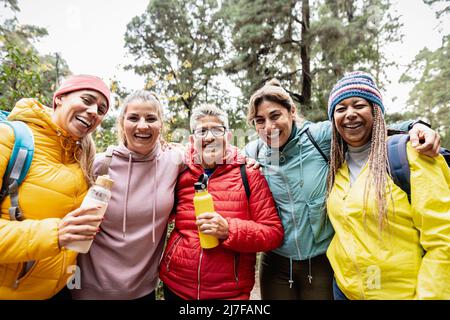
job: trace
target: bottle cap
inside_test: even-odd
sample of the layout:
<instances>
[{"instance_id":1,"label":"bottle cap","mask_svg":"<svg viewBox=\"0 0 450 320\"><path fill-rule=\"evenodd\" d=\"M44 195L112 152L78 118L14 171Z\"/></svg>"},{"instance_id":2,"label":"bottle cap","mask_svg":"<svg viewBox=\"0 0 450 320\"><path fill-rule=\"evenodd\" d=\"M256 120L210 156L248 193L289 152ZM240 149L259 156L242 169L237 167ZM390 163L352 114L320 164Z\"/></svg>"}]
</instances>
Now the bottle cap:
<instances>
[{"instance_id":1,"label":"bottle cap","mask_svg":"<svg viewBox=\"0 0 450 320\"><path fill-rule=\"evenodd\" d=\"M101 175L103 176L98 176L95 183L97 185L99 185L105 188L110 190L111 189L114 182L108 175Z\"/></svg>"},{"instance_id":2,"label":"bottle cap","mask_svg":"<svg viewBox=\"0 0 450 320\"><path fill-rule=\"evenodd\" d=\"M196 182L195 184L194 182L194 188L196 191L200 191L208 189L207 188L207 187L204 183L200 182Z\"/></svg>"},{"instance_id":3,"label":"bottle cap","mask_svg":"<svg viewBox=\"0 0 450 320\"><path fill-rule=\"evenodd\" d=\"M194 188L196 191L200 191L205 190L207 189L208 181L208 176L205 174L201 174L198 180L198 182L194 183Z\"/></svg>"}]
</instances>

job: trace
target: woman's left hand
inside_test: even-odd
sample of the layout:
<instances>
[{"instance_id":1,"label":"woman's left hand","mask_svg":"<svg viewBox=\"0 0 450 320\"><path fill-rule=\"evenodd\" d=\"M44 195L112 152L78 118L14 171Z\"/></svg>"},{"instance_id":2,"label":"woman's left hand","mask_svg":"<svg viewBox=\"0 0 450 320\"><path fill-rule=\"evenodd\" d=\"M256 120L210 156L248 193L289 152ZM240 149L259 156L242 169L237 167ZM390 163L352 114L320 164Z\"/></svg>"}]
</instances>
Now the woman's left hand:
<instances>
[{"instance_id":1,"label":"woman's left hand","mask_svg":"<svg viewBox=\"0 0 450 320\"><path fill-rule=\"evenodd\" d=\"M209 213L204 213L198 216L196 222L200 232L204 234L211 235L219 239L224 240L228 238L228 234L229 230L228 227L228 223L226 219L216 212L207 212Z\"/></svg>"},{"instance_id":2,"label":"woman's left hand","mask_svg":"<svg viewBox=\"0 0 450 320\"><path fill-rule=\"evenodd\" d=\"M261 164L257 161L254 159L249 157L245 157L246 165L247 168L259 169L261 166Z\"/></svg>"},{"instance_id":3,"label":"woman's left hand","mask_svg":"<svg viewBox=\"0 0 450 320\"><path fill-rule=\"evenodd\" d=\"M430 128L425 125L418 123L413 126L409 133L411 144L418 152L431 157L435 157L439 155L440 145L441 147L440 140L440 136L437 132Z\"/></svg>"}]
</instances>

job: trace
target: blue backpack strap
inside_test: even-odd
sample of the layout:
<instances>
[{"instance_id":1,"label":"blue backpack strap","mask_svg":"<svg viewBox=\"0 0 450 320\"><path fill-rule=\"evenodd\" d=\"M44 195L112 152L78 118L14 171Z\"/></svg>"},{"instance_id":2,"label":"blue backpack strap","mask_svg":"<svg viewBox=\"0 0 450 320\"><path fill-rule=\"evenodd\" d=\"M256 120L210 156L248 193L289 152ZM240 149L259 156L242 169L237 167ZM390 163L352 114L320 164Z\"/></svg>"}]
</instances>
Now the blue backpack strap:
<instances>
[{"instance_id":1,"label":"blue backpack strap","mask_svg":"<svg viewBox=\"0 0 450 320\"><path fill-rule=\"evenodd\" d=\"M23 220L23 216L18 203L18 188L26 176L31 165L34 153L34 137L29 127L24 123L20 121L3 121L1 122L11 127L14 133L15 141L8 165L4 175L2 189L0 193L0 201L1 203L8 194L10 196L11 206L9 209L10 220Z\"/></svg>"},{"instance_id":2,"label":"blue backpack strap","mask_svg":"<svg viewBox=\"0 0 450 320\"><path fill-rule=\"evenodd\" d=\"M6 121L8 116L11 113L9 112L4 110L0 110L0 122Z\"/></svg>"},{"instance_id":3,"label":"blue backpack strap","mask_svg":"<svg viewBox=\"0 0 450 320\"><path fill-rule=\"evenodd\" d=\"M406 146L409 139L409 135L405 134L397 134L390 137L387 142L387 150L388 160L391 176L395 184L401 188L407 195L409 201L411 204L410 172L409 163L407 157Z\"/></svg>"}]
</instances>

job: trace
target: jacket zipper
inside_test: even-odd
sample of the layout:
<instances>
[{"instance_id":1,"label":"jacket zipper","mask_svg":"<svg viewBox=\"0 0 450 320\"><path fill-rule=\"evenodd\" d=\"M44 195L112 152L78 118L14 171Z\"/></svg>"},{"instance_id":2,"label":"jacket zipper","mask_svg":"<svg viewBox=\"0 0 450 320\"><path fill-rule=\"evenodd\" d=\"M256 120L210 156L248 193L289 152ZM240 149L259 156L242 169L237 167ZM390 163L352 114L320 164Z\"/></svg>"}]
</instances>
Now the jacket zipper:
<instances>
[{"instance_id":1,"label":"jacket zipper","mask_svg":"<svg viewBox=\"0 0 450 320\"><path fill-rule=\"evenodd\" d=\"M182 237L180 234L176 240L175 240L166 257L167 260L168 258L167 265L166 264L168 273L170 270L170 263L173 256L173 251L175 250L176 246L181 239Z\"/></svg>"},{"instance_id":2,"label":"jacket zipper","mask_svg":"<svg viewBox=\"0 0 450 320\"><path fill-rule=\"evenodd\" d=\"M290 204L291 208L290 212L291 212L292 219L294 223L295 236L294 237L295 243L297 250L297 252L299 256L299 260L301 260L301 254L298 243L297 234L297 225L294 213L293 206L293 201L291 193L288 182L286 179L286 177L282 171L281 174L285 183L286 188L287 188L289 199Z\"/></svg>"},{"instance_id":3,"label":"jacket zipper","mask_svg":"<svg viewBox=\"0 0 450 320\"><path fill-rule=\"evenodd\" d=\"M37 261L34 261L32 265L27 272L22 275L21 274L26 266L26 262L24 263L22 263L21 271L19 272L18 277L14 282L12 286L13 289L17 289L21 281L22 281L26 278L32 273L34 269L37 264Z\"/></svg>"},{"instance_id":4,"label":"jacket zipper","mask_svg":"<svg viewBox=\"0 0 450 320\"><path fill-rule=\"evenodd\" d=\"M237 286L239 278L238 275L238 268L240 256L241 255L237 254L234 257L234 275L236 284Z\"/></svg>"},{"instance_id":5,"label":"jacket zipper","mask_svg":"<svg viewBox=\"0 0 450 320\"><path fill-rule=\"evenodd\" d=\"M361 285L362 277L361 271L357 264L356 259L354 259L355 254L354 250L355 246L353 241L352 245L350 258L359 276L358 283L360 298L361 299L365 300L365 296L363 288L363 287L362 283ZM343 198L344 204L346 208L346 204L349 193L349 189L345 194ZM346 224L348 224L348 220L346 216Z\"/></svg>"},{"instance_id":6,"label":"jacket zipper","mask_svg":"<svg viewBox=\"0 0 450 320\"><path fill-rule=\"evenodd\" d=\"M197 295L197 300L200 300L200 275L201 265L203 253L203 249L201 247L201 250L199 258L198 271L197 269L198 273L198 278Z\"/></svg>"}]
</instances>

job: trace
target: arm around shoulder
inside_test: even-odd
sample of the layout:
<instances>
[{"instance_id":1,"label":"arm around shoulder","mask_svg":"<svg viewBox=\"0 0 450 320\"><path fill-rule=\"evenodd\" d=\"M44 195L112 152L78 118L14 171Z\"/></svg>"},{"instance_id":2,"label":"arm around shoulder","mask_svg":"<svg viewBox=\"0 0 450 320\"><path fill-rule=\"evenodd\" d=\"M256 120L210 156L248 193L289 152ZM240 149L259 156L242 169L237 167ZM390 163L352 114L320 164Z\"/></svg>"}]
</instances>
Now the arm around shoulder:
<instances>
[{"instance_id":1,"label":"arm around shoulder","mask_svg":"<svg viewBox=\"0 0 450 320\"><path fill-rule=\"evenodd\" d=\"M268 251L276 248L281 245L284 233L282 225L276 209L276 207L266 180L258 170L251 169L247 169L247 174L251 193L249 201L249 210L250 220L245 220L236 218L232 219L228 218L229 228L229 238L222 244L234 250L244 252L253 252Z\"/></svg>"}]
</instances>

